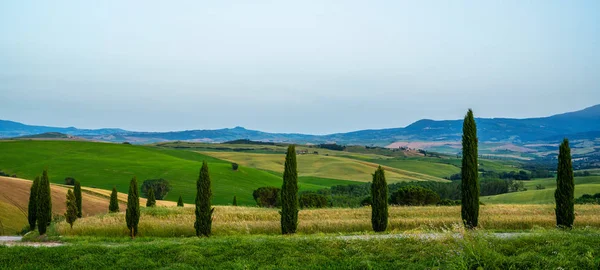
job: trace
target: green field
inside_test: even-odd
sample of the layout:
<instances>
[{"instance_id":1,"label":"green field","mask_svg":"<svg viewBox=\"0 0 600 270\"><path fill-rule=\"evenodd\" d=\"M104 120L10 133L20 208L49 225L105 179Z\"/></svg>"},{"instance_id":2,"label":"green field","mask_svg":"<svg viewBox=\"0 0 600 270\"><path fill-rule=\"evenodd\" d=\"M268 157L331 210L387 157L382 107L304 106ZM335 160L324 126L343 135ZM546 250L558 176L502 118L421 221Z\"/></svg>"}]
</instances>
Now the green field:
<instances>
[{"instance_id":1,"label":"green field","mask_svg":"<svg viewBox=\"0 0 600 270\"><path fill-rule=\"evenodd\" d=\"M548 178L546 179L539 179L528 181L523 181L528 190L526 191L507 193L498 195L481 197L481 201L485 203L506 204L551 204L555 202L554 193L556 186L556 178ZM600 176L590 176L586 177L575 177L575 198L579 197L584 194L591 194L600 193ZM541 190L536 190L536 185L540 184L546 188Z\"/></svg>"},{"instance_id":2,"label":"green field","mask_svg":"<svg viewBox=\"0 0 600 270\"><path fill-rule=\"evenodd\" d=\"M460 173L460 167L450 164L434 162L430 161L426 159L418 158L420 159L412 158L400 158L398 159L374 160L372 161L383 165L391 167L410 171L421 172L430 175L442 178L444 177L448 177L454 174Z\"/></svg>"},{"instance_id":3,"label":"green field","mask_svg":"<svg viewBox=\"0 0 600 270\"><path fill-rule=\"evenodd\" d=\"M186 203L194 202L196 192L195 185L203 159L208 162L213 185L213 204L230 205L234 194L241 205L255 205L251 192L260 186L281 186L282 178L273 173L248 167L242 165L237 171L233 171L229 162L194 152L133 145L71 141L0 141L0 169L11 174L16 174L19 178L31 179L40 174L44 168L48 168L51 182L56 183L64 183L64 177L73 177L78 180L85 186L110 189L115 185L120 192L127 192L130 179L137 175L140 187L144 179L165 178L170 182L173 188L165 199L174 201L181 195ZM322 180L300 177L299 184L301 190L325 188L332 185L349 184L356 182L330 179Z\"/></svg>"}]
</instances>

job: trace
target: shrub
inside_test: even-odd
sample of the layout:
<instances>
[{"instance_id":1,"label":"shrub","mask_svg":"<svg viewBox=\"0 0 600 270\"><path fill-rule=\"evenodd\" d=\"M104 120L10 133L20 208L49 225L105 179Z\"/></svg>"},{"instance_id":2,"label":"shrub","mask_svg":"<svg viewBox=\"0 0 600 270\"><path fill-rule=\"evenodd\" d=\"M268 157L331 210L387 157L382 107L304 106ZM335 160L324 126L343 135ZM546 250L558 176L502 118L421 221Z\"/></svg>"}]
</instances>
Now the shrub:
<instances>
[{"instance_id":1,"label":"shrub","mask_svg":"<svg viewBox=\"0 0 600 270\"><path fill-rule=\"evenodd\" d=\"M369 196L365 197L365 198L361 200L360 205L363 206L371 206L372 202L372 197L370 196Z\"/></svg>"},{"instance_id":2,"label":"shrub","mask_svg":"<svg viewBox=\"0 0 600 270\"><path fill-rule=\"evenodd\" d=\"M398 205L418 206L427 205L433 205L437 204L440 200L439 195L433 191L429 189L417 186L405 186L394 192L391 196L391 203Z\"/></svg>"},{"instance_id":3,"label":"shrub","mask_svg":"<svg viewBox=\"0 0 600 270\"><path fill-rule=\"evenodd\" d=\"M276 187L261 187L254 191L253 192L253 197L259 207L267 207L271 208L275 207L279 207L281 203L280 199L281 189Z\"/></svg>"},{"instance_id":4,"label":"shrub","mask_svg":"<svg viewBox=\"0 0 600 270\"><path fill-rule=\"evenodd\" d=\"M148 198L150 194L149 195L149 190L152 189L155 197L155 199L161 200L165 199L164 198L168 193L171 189L171 187L168 181L164 179L160 178L161 179L150 179L146 180L143 182L141 190L145 197Z\"/></svg>"},{"instance_id":5,"label":"shrub","mask_svg":"<svg viewBox=\"0 0 600 270\"><path fill-rule=\"evenodd\" d=\"M574 203L577 204L600 204L600 193L597 193L593 195L588 194L584 194L580 197L579 198L575 199Z\"/></svg>"},{"instance_id":6,"label":"shrub","mask_svg":"<svg viewBox=\"0 0 600 270\"><path fill-rule=\"evenodd\" d=\"M231 163L232 167L232 170L237 171L239 166L237 163Z\"/></svg>"},{"instance_id":7,"label":"shrub","mask_svg":"<svg viewBox=\"0 0 600 270\"><path fill-rule=\"evenodd\" d=\"M76 180L72 177L66 177L64 180L65 185L69 185L73 186L74 185Z\"/></svg>"},{"instance_id":8,"label":"shrub","mask_svg":"<svg viewBox=\"0 0 600 270\"><path fill-rule=\"evenodd\" d=\"M308 192L300 194L299 200L299 204L301 208L322 208L327 206L327 198L323 195L311 192Z\"/></svg>"},{"instance_id":9,"label":"shrub","mask_svg":"<svg viewBox=\"0 0 600 270\"><path fill-rule=\"evenodd\" d=\"M536 187L536 190L541 190L545 189L545 185L544 187L542 184L538 184L534 187Z\"/></svg>"},{"instance_id":10,"label":"shrub","mask_svg":"<svg viewBox=\"0 0 600 270\"><path fill-rule=\"evenodd\" d=\"M437 204L439 206L456 206L461 204L461 202L462 201L458 200L442 199L444 200L440 200Z\"/></svg>"}]
</instances>

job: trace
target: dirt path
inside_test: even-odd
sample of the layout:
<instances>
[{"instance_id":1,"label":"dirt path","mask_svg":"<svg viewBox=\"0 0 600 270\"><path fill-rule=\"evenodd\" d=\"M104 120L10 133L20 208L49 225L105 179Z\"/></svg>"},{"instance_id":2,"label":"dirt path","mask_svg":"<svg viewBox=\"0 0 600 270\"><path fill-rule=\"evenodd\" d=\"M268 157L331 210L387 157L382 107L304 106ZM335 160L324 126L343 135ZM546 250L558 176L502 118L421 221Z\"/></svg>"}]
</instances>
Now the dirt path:
<instances>
[{"instance_id":1,"label":"dirt path","mask_svg":"<svg viewBox=\"0 0 600 270\"><path fill-rule=\"evenodd\" d=\"M0 236L0 245L3 245L11 247L14 246L19 246L40 247L53 247L65 245L63 243L55 242L22 242L22 237L20 236Z\"/></svg>"},{"instance_id":2,"label":"dirt path","mask_svg":"<svg viewBox=\"0 0 600 270\"><path fill-rule=\"evenodd\" d=\"M457 233L451 233L453 234L445 233L405 233L401 234L384 234L362 235L354 235L340 236L336 237L337 239L348 240L360 240L383 239L389 239L394 238L398 239L407 238L411 238L427 240L438 240L448 238L463 238L463 234ZM487 233L484 235L504 239L510 239L525 236L530 236L535 234L533 233Z\"/></svg>"}]
</instances>

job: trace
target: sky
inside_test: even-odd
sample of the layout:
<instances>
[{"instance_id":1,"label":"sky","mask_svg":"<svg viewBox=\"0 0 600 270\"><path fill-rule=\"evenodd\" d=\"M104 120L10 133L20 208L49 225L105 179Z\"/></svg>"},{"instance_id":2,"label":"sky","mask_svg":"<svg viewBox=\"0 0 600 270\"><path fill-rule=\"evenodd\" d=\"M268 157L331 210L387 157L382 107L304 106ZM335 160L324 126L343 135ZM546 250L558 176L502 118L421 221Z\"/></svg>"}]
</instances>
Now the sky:
<instances>
[{"instance_id":1,"label":"sky","mask_svg":"<svg viewBox=\"0 0 600 270\"><path fill-rule=\"evenodd\" d=\"M238 126L270 132L291 132L319 134L405 126L419 119L460 119L470 107L477 117L537 117L577 110L600 103L600 1L351 1L306 0L300 1L41 1L7 0L0 3L0 119L39 125L86 128L114 127L138 131L160 131L221 128Z\"/></svg>"}]
</instances>

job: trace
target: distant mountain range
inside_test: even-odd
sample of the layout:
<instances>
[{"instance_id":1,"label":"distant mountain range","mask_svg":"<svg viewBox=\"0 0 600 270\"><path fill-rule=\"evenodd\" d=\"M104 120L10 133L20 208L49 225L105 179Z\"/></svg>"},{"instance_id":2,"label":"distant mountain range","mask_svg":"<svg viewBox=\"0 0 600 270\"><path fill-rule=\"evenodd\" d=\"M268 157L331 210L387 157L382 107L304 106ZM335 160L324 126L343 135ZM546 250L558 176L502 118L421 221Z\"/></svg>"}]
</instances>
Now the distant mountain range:
<instances>
[{"instance_id":1,"label":"distant mountain range","mask_svg":"<svg viewBox=\"0 0 600 270\"><path fill-rule=\"evenodd\" d=\"M135 132L112 128L94 129L79 129L72 127L65 128L41 126L32 126L10 121L0 120L0 137L6 138L32 135L50 132L58 132L91 140L118 142L148 143L174 140L208 142L222 142L240 139L247 139L255 141L287 142L294 143L330 143L385 146L398 141L423 141L434 142L457 141L461 140L462 120L435 120L423 119L403 128L364 130L326 135L316 135L289 133L270 133L247 129L240 127L212 130L193 130L166 132ZM547 117L519 119L501 118L477 118L478 134L480 141L487 142L510 143L518 144L553 141L557 141L564 137L576 137L582 139L594 139L600 137L600 104L578 111L565 113Z\"/></svg>"}]
</instances>

